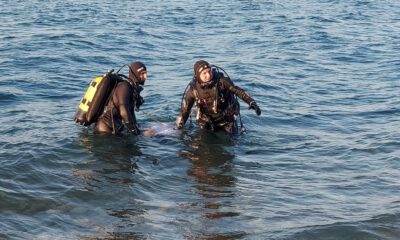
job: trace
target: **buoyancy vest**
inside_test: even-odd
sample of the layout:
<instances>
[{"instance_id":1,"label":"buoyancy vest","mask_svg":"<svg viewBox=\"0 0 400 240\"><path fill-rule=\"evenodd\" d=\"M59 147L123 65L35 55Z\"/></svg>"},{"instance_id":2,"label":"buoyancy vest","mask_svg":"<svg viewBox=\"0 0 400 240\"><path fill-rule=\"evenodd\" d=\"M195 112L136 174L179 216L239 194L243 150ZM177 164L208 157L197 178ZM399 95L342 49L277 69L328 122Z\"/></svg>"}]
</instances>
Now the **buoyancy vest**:
<instances>
[{"instance_id":1,"label":"buoyancy vest","mask_svg":"<svg viewBox=\"0 0 400 240\"><path fill-rule=\"evenodd\" d=\"M195 99L196 106L197 106L196 117L197 121L203 113L204 114L211 118L215 120L233 116L239 114L239 104L234 94L227 89L224 89L221 82L221 78L225 76L221 73L214 72L215 76L212 83L205 86L201 86L195 79L190 83L192 88Z\"/></svg>"}]
</instances>

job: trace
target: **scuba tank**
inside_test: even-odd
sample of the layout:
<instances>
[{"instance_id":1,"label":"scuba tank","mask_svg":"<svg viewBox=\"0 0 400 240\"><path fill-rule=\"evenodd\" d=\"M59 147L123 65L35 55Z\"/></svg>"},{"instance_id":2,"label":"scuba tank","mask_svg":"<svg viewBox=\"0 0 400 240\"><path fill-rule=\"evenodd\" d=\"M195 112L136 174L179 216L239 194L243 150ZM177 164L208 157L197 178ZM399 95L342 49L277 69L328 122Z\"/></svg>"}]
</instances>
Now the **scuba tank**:
<instances>
[{"instance_id":1,"label":"scuba tank","mask_svg":"<svg viewBox=\"0 0 400 240\"><path fill-rule=\"evenodd\" d=\"M98 118L102 113L111 96L111 94L117 83L122 80L118 74L113 74L113 69L102 76L98 76L93 79L90 83L88 88L81 100L75 115L74 120L77 123L84 126L88 126L93 123L97 121Z\"/></svg>"}]
</instances>

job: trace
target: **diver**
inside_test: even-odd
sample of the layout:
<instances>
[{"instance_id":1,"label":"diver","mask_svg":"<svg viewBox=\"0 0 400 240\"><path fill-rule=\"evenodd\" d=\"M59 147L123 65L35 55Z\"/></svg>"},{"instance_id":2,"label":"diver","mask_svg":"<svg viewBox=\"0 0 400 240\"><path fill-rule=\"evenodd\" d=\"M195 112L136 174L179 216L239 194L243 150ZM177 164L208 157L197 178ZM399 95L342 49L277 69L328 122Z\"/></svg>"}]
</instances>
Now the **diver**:
<instances>
[{"instance_id":1,"label":"diver","mask_svg":"<svg viewBox=\"0 0 400 240\"><path fill-rule=\"evenodd\" d=\"M208 129L212 131L223 130L229 134L234 133L238 133L238 127L237 118L240 117L240 107L236 95L249 105L249 109L254 109L257 115L261 115L261 110L252 97L245 91L237 86L236 87L224 70L226 77L220 70L221 68L211 65L207 61L201 60L194 63L194 77L186 89L182 98L181 109L180 113L176 120L177 129L182 129L190 115L191 109L194 103L196 103L196 120L201 128Z\"/></svg>"},{"instance_id":2,"label":"diver","mask_svg":"<svg viewBox=\"0 0 400 240\"><path fill-rule=\"evenodd\" d=\"M140 96L140 92L143 90L143 86L147 78L147 70L145 65L138 61L134 61L129 67L129 77L126 77L128 81L119 81L111 95L109 100L103 112L95 124L94 129L96 133L109 133L117 135L121 133L124 128L124 124L129 132L135 135L139 135L140 131L137 124L135 113L135 107L138 112L140 106L144 103L144 99Z\"/></svg>"}]
</instances>

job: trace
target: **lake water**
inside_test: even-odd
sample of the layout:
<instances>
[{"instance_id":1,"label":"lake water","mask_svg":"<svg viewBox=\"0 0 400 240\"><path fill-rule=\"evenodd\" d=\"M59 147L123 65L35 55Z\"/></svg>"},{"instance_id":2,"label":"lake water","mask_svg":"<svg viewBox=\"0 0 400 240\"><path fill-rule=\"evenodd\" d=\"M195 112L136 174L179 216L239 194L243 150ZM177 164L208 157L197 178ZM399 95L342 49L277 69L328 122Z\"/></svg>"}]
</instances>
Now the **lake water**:
<instances>
[{"instance_id":1,"label":"lake water","mask_svg":"<svg viewBox=\"0 0 400 240\"><path fill-rule=\"evenodd\" d=\"M2 0L0 10L0 124L0 161L0 239L7 239L330 239L400 239L400 7L397 1L338 0L294 1L143 1L16 1ZM92 131L74 123L73 119L77 106L91 79L112 68L116 69L135 60L143 61L148 67L149 77L143 92L145 103L137 115L141 128L155 126L161 133L153 137L125 135L120 137L94 135ZM193 63L201 58L225 69L236 84L245 89L254 97L263 111L259 117L241 101L242 119L248 132L234 137L200 130L196 124L187 123L184 131L173 131L172 127L179 110L183 91L192 77Z\"/></svg>"}]
</instances>

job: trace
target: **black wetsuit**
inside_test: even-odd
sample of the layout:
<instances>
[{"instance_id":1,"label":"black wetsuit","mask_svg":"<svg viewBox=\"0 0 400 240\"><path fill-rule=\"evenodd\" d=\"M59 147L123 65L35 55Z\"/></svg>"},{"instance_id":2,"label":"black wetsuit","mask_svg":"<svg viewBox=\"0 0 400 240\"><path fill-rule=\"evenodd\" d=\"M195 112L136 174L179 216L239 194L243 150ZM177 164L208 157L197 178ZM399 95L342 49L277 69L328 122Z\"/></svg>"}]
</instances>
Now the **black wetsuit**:
<instances>
[{"instance_id":1,"label":"black wetsuit","mask_svg":"<svg viewBox=\"0 0 400 240\"><path fill-rule=\"evenodd\" d=\"M141 87L135 83L131 83L125 80L118 83L112 94L112 96L109 101L103 113L99 118L95 125L95 132L100 133L107 133L118 134L122 131L123 127L123 123L127 126L128 131L136 135L140 133L138 128L135 114L134 110L136 102L141 99L140 94Z\"/></svg>"},{"instance_id":2,"label":"black wetsuit","mask_svg":"<svg viewBox=\"0 0 400 240\"><path fill-rule=\"evenodd\" d=\"M189 117L192 106L196 101L197 109L196 118L200 127L209 129L213 131L218 129L222 129L228 133L234 133L238 131L236 118L240 113L240 107L235 95L240 98L248 104L254 101L246 91L234 85L230 78L226 77L221 73L217 73L214 69L212 82L207 84L202 84L193 79L183 97L180 114L177 120L177 127L181 129Z\"/></svg>"}]
</instances>

